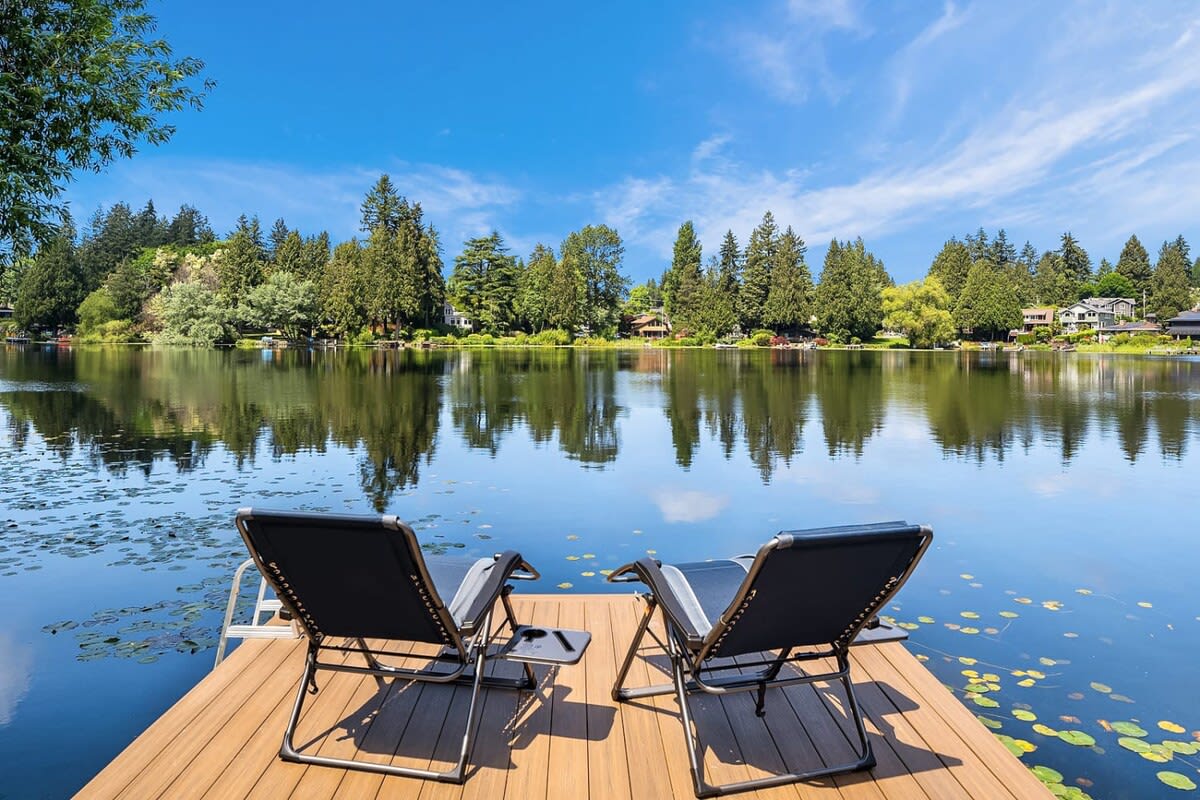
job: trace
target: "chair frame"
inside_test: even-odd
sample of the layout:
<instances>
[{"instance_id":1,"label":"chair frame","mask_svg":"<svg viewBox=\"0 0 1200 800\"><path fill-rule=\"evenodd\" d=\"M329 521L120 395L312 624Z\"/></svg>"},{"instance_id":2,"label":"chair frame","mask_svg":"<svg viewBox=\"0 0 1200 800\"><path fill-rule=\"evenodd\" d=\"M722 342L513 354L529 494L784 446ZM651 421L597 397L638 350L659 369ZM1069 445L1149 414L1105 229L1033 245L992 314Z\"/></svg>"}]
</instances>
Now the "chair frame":
<instances>
[{"instance_id":1,"label":"chair frame","mask_svg":"<svg viewBox=\"0 0 1200 800\"><path fill-rule=\"evenodd\" d=\"M608 576L611 582L643 582L651 590L636 593L647 605L612 688L612 699L619 703L674 693L679 704L695 793L698 798L717 797L873 768L876 762L850 674L849 649L863 629L879 624L876 615L903 586L931 543L932 529L920 525L921 543L903 575L872 603L870 612L826 649L793 653L791 648L780 650L774 657L728 665L709 665L704 662L716 656L722 634L730 628L724 613L702 637L693 628L669 591L661 590L668 585L657 560L645 558L627 565ZM830 681L841 682L858 740L854 760L842 764L719 785L706 782L703 767L703 745L694 729L688 697L697 692L720 695L757 690L756 714L763 716L766 689ZM671 683L629 688L623 684L647 634L667 653L671 666ZM769 553L786 545L779 535L761 547L728 609L740 609L753 595L753 585ZM810 674L798 669L797 674L780 677L782 667L829 658L835 659L837 670ZM661 640L650 627L655 612L660 610L666 636ZM748 667L763 667L752 673L718 674Z\"/></svg>"},{"instance_id":2,"label":"chair frame","mask_svg":"<svg viewBox=\"0 0 1200 800\"><path fill-rule=\"evenodd\" d=\"M518 626L510 598L512 580L538 580L541 574L513 550L496 555L491 593L481 592L463 626L455 624L447 608L439 604L436 610L451 640L439 654L430 657L431 665L419 670L391 666L380 661L380 657L414 657L410 655L372 647L361 637L325 637L308 628L303 614L295 608L289 592L282 589L252 543L246 523L256 515L252 509L240 509L237 518L237 526L258 569L275 590L283 607L292 612L293 621L308 639L304 669L283 738L279 757L291 762L460 784L466 781L467 767L479 723L482 689L533 690L537 681L529 664L524 664L521 678L500 678L485 675L488 660L498 656L488 651L507 625L515 633ZM295 746L294 737L307 694L317 694L316 674L322 671L374 676L381 685L384 678L443 684L471 685L466 725L455 765L449 770L439 771L301 753ZM352 653L363 656L366 666L321 661L322 652ZM436 588L418 549L416 563L422 584L436 596ZM416 541L411 529L394 517L383 516L380 523ZM504 619L494 629L492 623L497 600L503 605ZM355 646L325 643L326 638L353 640ZM450 671L433 670L438 662L450 662ZM325 515L321 519L334 522L338 518Z\"/></svg>"}]
</instances>

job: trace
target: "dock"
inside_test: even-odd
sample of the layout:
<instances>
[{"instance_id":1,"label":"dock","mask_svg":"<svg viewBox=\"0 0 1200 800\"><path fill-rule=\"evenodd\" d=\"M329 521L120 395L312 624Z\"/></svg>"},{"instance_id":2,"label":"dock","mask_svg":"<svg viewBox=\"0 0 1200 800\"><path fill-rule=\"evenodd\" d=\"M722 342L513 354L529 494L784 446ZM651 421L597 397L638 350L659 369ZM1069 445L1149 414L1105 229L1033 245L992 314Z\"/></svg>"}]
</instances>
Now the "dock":
<instances>
[{"instance_id":1,"label":"dock","mask_svg":"<svg viewBox=\"0 0 1200 800\"><path fill-rule=\"evenodd\" d=\"M633 595L514 595L517 617L524 624L589 630L594 638L581 663L567 667L537 667L538 687L532 691L488 690L466 783L457 785L283 762L277 754L303 666L304 644L300 639L249 639L148 728L78 793L78 798L255 798L451 800L478 798L632 800L694 797L677 703L673 695L617 705L609 696L615 674L644 608ZM852 674L879 765L874 770L734 796L747 798L807 800L1027 800L1053 796L900 642L852 647ZM349 673L321 673L320 691L308 701L295 738L304 752L437 769L448 769L461 739L469 687L381 680ZM752 695L698 696L693 704L698 734L705 745L705 770L711 781L729 782L849 760L853 733L837 693L818 683L770 690L764 719L755 717ZM664 682L665 657L649 644L634 664L629 686ZM517 675L518 665L499 660L495 673ZM415 646L404 652L422 656Z\"/></svg>"}]
</instances>

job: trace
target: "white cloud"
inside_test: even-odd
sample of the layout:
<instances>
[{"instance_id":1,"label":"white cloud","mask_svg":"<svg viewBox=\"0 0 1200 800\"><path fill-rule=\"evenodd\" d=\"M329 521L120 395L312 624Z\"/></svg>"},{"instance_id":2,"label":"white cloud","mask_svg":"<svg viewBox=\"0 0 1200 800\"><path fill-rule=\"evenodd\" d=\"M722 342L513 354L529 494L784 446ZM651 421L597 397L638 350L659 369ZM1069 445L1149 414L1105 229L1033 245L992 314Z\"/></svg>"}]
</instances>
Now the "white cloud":
<instances>
[{"instance_id":1,"label":"white cloud","mask_svg":"<svg viewBox=\"0 0 1200 800\"><path fill-rule=\"evenodd\" d=\"M29 645L20 644L7 634L0 634L0 728L11 722L19 704L29 689L33 662L32 650Z\"/></svg>"},{"instance_id":2,"label":"white cloud","mask_svg":"<svg viewBox=\"0 0 1200 800\"><path fill-rule=\"evenodd\" d=\"M667 488L656 490L652 496L666 523L691 523L704 521L717 516L729 503L729 497L723 494Z\"/></svg>"},{"instance_id":3,"label":"white cloud","mask_svg":"<svg viewBox=\"0 0 1200 800\"><path fill-rule=\"evenodd\" d=\"M501 180L482 177L461 169L433 164L394 163L375 167L347 167L331 169L312 169L295 164L247 163L230 160L177 159L146 154L132 161L116 164L101 183L83 177L69 192L76 217L85 217L98 205L110 205L118 201L139 202L139 198L152 198L161 214L188 202L206 214L219 234L230 229L239 214L262 214L267 224L278 215L307 233L327 228L335 238L347 238L359 230L359 203L381 173L388 173L401 193L422 205L427 218L443 233L443 245L452 248L464 237L484 233L499 225L499 212L515 205L523 195L516 188Z\"/></svg>"},{"instance_id":4,"label":"white cloud","mask_svg":"<svg viewBox=\"0 0 1200 800\"><path fill-rule=\"evenodd\" d=\"M1029 80L1003 101L989 103L981 114L968 89L961 103L975 109L973 124L948 140L935 123L891 162L869 165L855 178L824 183L805 167L764 169L712 156L727 139L713 137L696 146L687 174L680 176L628 177L593 195L600 213L620 224L625 237L666 257L680 220L693 219L704 242L716 242L727 227L743 240L765 209L772 209L781 223L795 223L807 241L820 244L836 236L876 236L973 208L981 219L1035 219L1052 229L1069 226L1085 235L1113 238L1115 225L1128 218L1131 201L1137 197L1160 198L1167 185L1190 202L1152 209L1161 218L1176 214L1194 216L1200 192L1170 180L1172 169L1191 175L1200 153L1193 131L1200 122L1200 51L1187 45L1196 24L1180 22L1173 31L1163 25L1127 44L1127 66L1096 75L1112 54L1079 48L1053 52L1054 69L1035 63L1029 66ZM942 15L913 40L926 47L945 39L970 14L947 5ZM1118 16L1076 20L1081 42L1110 44L1113 31L1105 27L1127 24Z\"/></svg>"}]
</instances>

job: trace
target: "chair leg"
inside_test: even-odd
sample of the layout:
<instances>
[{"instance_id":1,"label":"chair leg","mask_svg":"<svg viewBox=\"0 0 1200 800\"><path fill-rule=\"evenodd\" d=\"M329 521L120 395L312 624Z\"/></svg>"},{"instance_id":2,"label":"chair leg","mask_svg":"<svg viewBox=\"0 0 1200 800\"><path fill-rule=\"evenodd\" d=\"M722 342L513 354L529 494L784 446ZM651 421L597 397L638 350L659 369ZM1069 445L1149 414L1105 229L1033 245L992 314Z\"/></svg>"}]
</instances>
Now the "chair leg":
<instances>
[{"instance_id":1,"label":"chair leg","mask_svg":"<svg viewBox=\"0 0 1200 800\"><path fill-rule=\"evenodd\" d=\"M501 595L502 602L504 607L506 620L509 626L515 635L517 631L518 625L510 597L511 591L511 587L506 586ZM537 681L531 665L527 662L522 662L522 666L524 674L524 686L519 688L533 690L537 685Z\"/></svg>"},{"instance_id":2,"label":"chair leg","mask_svg":"<svg viewBox=\"0 0 1200 800\"><path fill-rule=\"evenodd\" d=\"M628 651L618 672L611 694L614 701L619 702L623 700L631 699L629 691L623 688L623 684L652 619L657 604L653 594L646 597L647 607L629 647Z\"/></svg>"},{"instance_id":3,"label":"chair leg","mask_svg":"<svg viewBox=\"0 0 1200 800\"><path fill-rule=\"evenodd\" d=\"M695 794L699 798L715 797L753 790L770 788L833 775L873 768L876 764L862 715L848 671L848 661L843 654L838 656L839 667L844 673L841 680L859 739L860 747L855 761L800 773L790 773L721 785L710 785L705 782L703 771L703 746L694 730L688 700L689 689L685 672L683 655L672 638L668 637L667 642L672 663L674 684L686 740Z\"/></svg>"}]
</instances>

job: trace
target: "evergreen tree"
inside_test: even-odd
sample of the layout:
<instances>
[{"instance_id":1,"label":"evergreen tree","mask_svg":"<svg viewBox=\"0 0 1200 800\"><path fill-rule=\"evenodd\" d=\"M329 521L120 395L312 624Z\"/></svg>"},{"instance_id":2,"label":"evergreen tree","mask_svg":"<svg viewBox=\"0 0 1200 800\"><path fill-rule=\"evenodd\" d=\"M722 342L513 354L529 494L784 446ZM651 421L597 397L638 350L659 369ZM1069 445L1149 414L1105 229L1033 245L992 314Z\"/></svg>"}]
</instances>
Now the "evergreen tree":
<instances>
[{"instance_id":1,"label":"evergreen tree","mask_svg":"<svg viewBox=\"0 0 1200 800\"><path fill-rule=\"evenodd\" d=\"M973 331L975 337L1004 338L1009 330L1020 326L1022 319L1020 303L1008 277L1007 271L986 259L975 262L954 310L954 322L960 329Z\"/></svg>"},{"instance_id":2,"label":"evergreen tree","mask_svg":"<svg viewBox=\"0 0 1200 800\"><path fill-rule=\"evenodd\" d=\"M738 242L732 230L727 230L720 247L718 267L719 273L718 290L735 302L741 282L742 261Z\"/></svg>"},{"instance_id":3,"label":"evergreen tree","mask_svg":"<svg viewBox=\"0 0 1200 800\"><path fill-rule=\"evenodd\" d=\"M1040 305L1060 307L1071 304L1076 299L1074 290L1064 270L1061 257L1058 253L1047 251L1038 262L1033 280L1034 302Z\"/></svg>"},{"instance_id":4,"label":"evergreen tree","mask_svg":"<svg viewBox=\"0 0 1200 800\"><path fill-rule=\"evenodd\" d=\"M968 251L972 263L989 257L990 251L990 247L987 235L983 227L980 227L974 235L968 234L965 238L965 245Z\"/></svg>"},{"instance_id":5,"label":"evergreen tree","mask_svg":"<svg viewBox=\"0 0 1200 800\"><path fill-rule=\"evenodd\" d=\"M1062 234L1059 254L1062 271L1070 286L1070 302L1077 298L1079 292L1083 285L1089 283L1092 278L1092 269L1090 257L1069 232Z\"/></svg>"},{"instance_id":6,"label":"evergreen tree","mask_svg":"<svg viewBox=\"0 0 1200 800\"><path fill-rule=\"evenodd\" d=\"M290 232L288 227L282 218L276 218L269 235L269 254L272 261L277 263L279 250L284 244L288 237Z\"/></svg>"},{"instance_id":7,"label":"evergreen tree","mask_svg":"<svg viewBox=\"0 0 1200 800\"><path fill-rule=\"evenodd\" d=\"M752 232L743 261L742 283L737 294L737 312L740 326L747 333L764 325L763 311L771 286L771 269L777 257L778 243L778 229L772 213L768 210L764 215L761 223Z\"/></svg>"},{"instance_id":8,"label":"evergreen tree","mask_svg":"<svg viewBox=\"0 0 1200 800\"><path fill-rule=\"evenodd\" d=\"M694 314L693 323L696 332L706 336L721 337L730 334L737 322L732 299L721 287L721 270L718 262L713 259L702 281L698 311Z\"/></svg>"},{"instance_id":9,"label":"evergreen tree","mask_svg":"<svg viewBox=\"0 0 1200 800\"><path fill-rule=\"evenodd\" d=\"M1099 266L1096 272L1096 279L1098 280L1114 272L1114 265L1106 258L1102 258Z\"/></svg>"},{"instance_id":10,"label":"evergreen tree","mask_svg":"<svg viewBox=\"0 0 1200 800\"><path fill-rule=\"evenodd\" d=\"M1184 261L1191 264L1190 251L1190 247L1183 235L1179 234L1172 244L1181 254Z\"/></svg>"},{"instance_id":11,"label":"evergreen tree","mask_svg":"<svg viewBox=\"0 0 1200 800\"><path fill-rule=\"evenodd\" d=\"M988 258L995 264L1003 267L1017 260L1017 253L1014 245L1008 241L1006 232L1002 227L988 249Z\"/></svg>"},{"instance_id":12,"label":"evergreen tree","mask_svg":"<svg viewBox=\"0 0 1200 800\"><path fill-rule=\"evenodd\" d=\"M197 209L184 203L167 227L165 243L183 247L194 245L201 242L212 241L214 237L207 219Z\"/></svg>"},{"instance_id":13,"label":"evergreen tree","mask_svg":"<svg viewBox=\"0 0 1200 800\"><path fill-rule=\"evenodd\" d=\"M883 317L881 292L892 283L882 264L867 250L861 237L852 242L839 243L836 239L830 242L820 280L815 291L817 320L820 330L827 335L842 339L850 338L869 339L879 330Z\"/></svg>"},{"instance_id":14,"label":"evergreen tree","mask_svg":"<svg viewBox=\"0 0 1200 800\"><path fill-rule=\"evenodd\" d=\"M584 278L575 257L570 258L564 253L553 265L550 283L550 293L547 299L546 318L547 327L573 332L584 322L583 307L585 289Z\"/></svg>"},{"instance_id":15,"label":"evergreen tree","mask_svg":"<svg viewBox=\"0 0 1200 800\"><path fill-rule=\"evenodd\" d=\"M159 219L152 200L148 200L146 204L136 217L134 221L134 236L138 248L162 246L167 240L167 224L165 219Z\"/></svg>"},{"instance_id":16,"label":"evergreen tree","mask_svg":"<svg viewBox=\"0 0 1200 800\"><path fill-rule=\"evenodd\" d=\"M549 320L552 287L558 261L553 250L539 242L530 255L526 267L522 273L517 296L517 315L522 323L532 332L539 332L545 328Z\"/></svg>"},{"instance_id":17,"label":"evergreen tree","mask_svg":"<svg viewBox=\"0 0 1200 800\"><path fill-rule=\"evenodd\" d=\"M316 281L323 271L330 258L330 242L328 232L322 231L318 236L306 238L303 244L300 263L294 266L292 270L302 277Z\"/></svg>"},{"instance_id":18,"label":"evergreen tree","mask_svg":"<svg viewBox=\"0 0 1200 800\"><path fill-rule=\"evenodd\" d=\"M361 230L368 233L381 226L393 234L397 233L402 222L410 216L410 210L406 200L399 195L388 174L381 175L377 182L368 193L360 207L361 213Z\"/></svg>"},{"instance_id":19,"label":"evergreen tree","mask_svg":"<svg viewBox=\"0 0 1200 800\"><path fill-rule=\"evenodd\" d=\"M1027 271L1031 276L1035 272L1038 259L1038 254L1036 250L1030 242L1026 240L1017 258L1018 262L1023 265Z\"/></svg>"},{"instance_id":20,"label":"evergreen tree","mask_svg":"<svg viewBox=\"0 0 1200 800\"><path fill-rule=\"evenodd\" d=\"M58 326L74 323L77 310L87 293L82 270L74 244L75 231L69 217L66 217L57 236L41 247L23 272L14 303L14 319L21 328L43 327L52 329Z\"/></svg>"},{"instance_id":21,"label":"evergreen tree","mask_svg":"<svg viewBox=\"0 0 1200 800\"><path fill-rule=\"evenodd\" d=\"M455 260L455 266L447 287L455 307L467 314L480 330L491 333L504 333L510 330L516 320L515 310L520 273L516 259L508 253L501 236L496 230L488 236L472 238L464 243L464 250Z\"/></svg>"},{"instance_id":22,"label":"evergreen tree","mask_svg":"<svg viewBox=\"0 0 1200 800\"><path fill-rule=\"evenodd\" d=\"M304 241L297 230L289 230L280 241L276 242L275 231L271 232L273 244L272 255L275 269L293 273L303 280L318 275L319 271L311 270L306 258Z\"/></svg>"},{"instance_id":23,"label":"evergreen tree","mask_svg":"<svg viewBox=\"0 0 1200 800\"><path fill-rule=\"evenodd\" d=\"M625 295L628 281L620 272L624 250L622 241L617 231L607 225L589 225L578 231L569 234L560 248L561 258L578 274L582 287L579 311L582 323L588 327L593 335L609 335L616 331L620 317L620 304Z\"/></svg>"},{"instance_id":24,"label":"evergreen tree","mask_svg":"<svg viewBox=\"0 0 1200 800\"><path fill-rule=\"evenodd\" d=\"M1200 288L1200 258L1199 256L1193 265L1190 274L1190 283L1193 288Z\"/></svg>"},{"instance_id":25,"label":"evergreen tree","mask_svg":"<svg viewBox=\"0 0 1200 800\"><path fill-rule=\"evenodd\" d=\"M266 263L261 238L261 231L256 217L249 221L244 215L239 218L237 227L228 240L217 267L218 285L217 292L222 301L231 308L236 308L252 289L262 283L265 276Z\"/></svg>"},{"instance_id":26,"label":"evergreen tree","mask_svg":"<svg viewBox=\"0 0 1200 800\"><path fill-rule=\"evenodd\" d=\"M1141 301L1143 291L1149 291L1150 283L1153 273L1148 254L1136 235L1131 235L1123 247L1116 266L1116 271L1126 277L1133 283L1139 302Z\"/></svg>"},{"instance_id":27,"label":"evergreen tree","mask_svg":"<svg viewBox=\"0 0 1200 800\"><path fill-rule=\"evenodd\" d=\"M412 305L417 299L408 290L407 272L410 265L406 263L405 254L400 242L400 237L392 233L383 225L373 227L362 255L364 271L367 277L366 308L368 318L374 323L380 323L386 335L392 322L398 330L404 320L414 312Z\"/></svg>"},{"instance_id":28,"label":"evergreen tree","mask_svg":"<svg viewBox=\"0 0 1200 800\"><path fill-rule=\"evenodd\" d=\"M763 322L777 330L794 331L807 327L812 305L813 285L811 275L805 262L806 244L789 226L780 237L778 251L771 272L771 282L768 296L763 309Z\"/></svg>"},{"instance_id":29,"label":"evergreen tree","mask_svg":"<svg viewBox=\"0 0 1200 800\"><path fill-rule=\"evenodd\" d=\"M324 267L320 284L322 317L329 323L335 333L345 336L357 334L368 322L365 300L368 284L361 243L356 238L337 246Z\"/></svg>"},{"instance_id":30,"label":"evergreen tree","mask_svg":"<svg viewBox=\"0 0 1200 800\"><path fill-rule=\"evenodd\" d=\"M421 279L420 281L418 305L421 317L426 327L432 326L441 316L446 296L446 284L443 275L444 266L441 256L440 239L435 227L431 224L422 229L418 240L417 256ZM412 206L411 224L418 229L421 216L420 204Z\"/></svg>"},{"instance_id":31,"label":"evergreen tree","mask_svg":"<svg viewBox=\"0 0 1200 800\"><path fill-rule=\"evenodd\" d=\"M675 327L681 330L691 328L700 311L705 287L701 269L702 249L691 220L684 222L678 230L673 250L672 264L664 275L663 292L665 311Z\"/></svg>"},{"instance_id":32,"label":"evergreen tree","mask_svg":"<svg viewBox=\"0 0 1200 800\"><path fill-rule=\"evenodd\" d=\"M965 283L972 264L971 252L968 247L954 238L950 238L945 244L932 263L927 275L932 277L936 277L950 297L952 303L956 301Z\"/></svg>"},{"instance_id":33,"label":"evergreen tree","mask_svg":"<svg viewBox=\"0 0 1200 800\"><path fill-rule=\"evenodd\" d=\"M1151 283L1151 292L1149 300L1149 311L1157 315L1158 320L1162 323L1191 307L1191 300L1188 273L1188 260L1177 239L1176 242L1164 242L1160 250Z\"/></svg>"}]
</instances>

